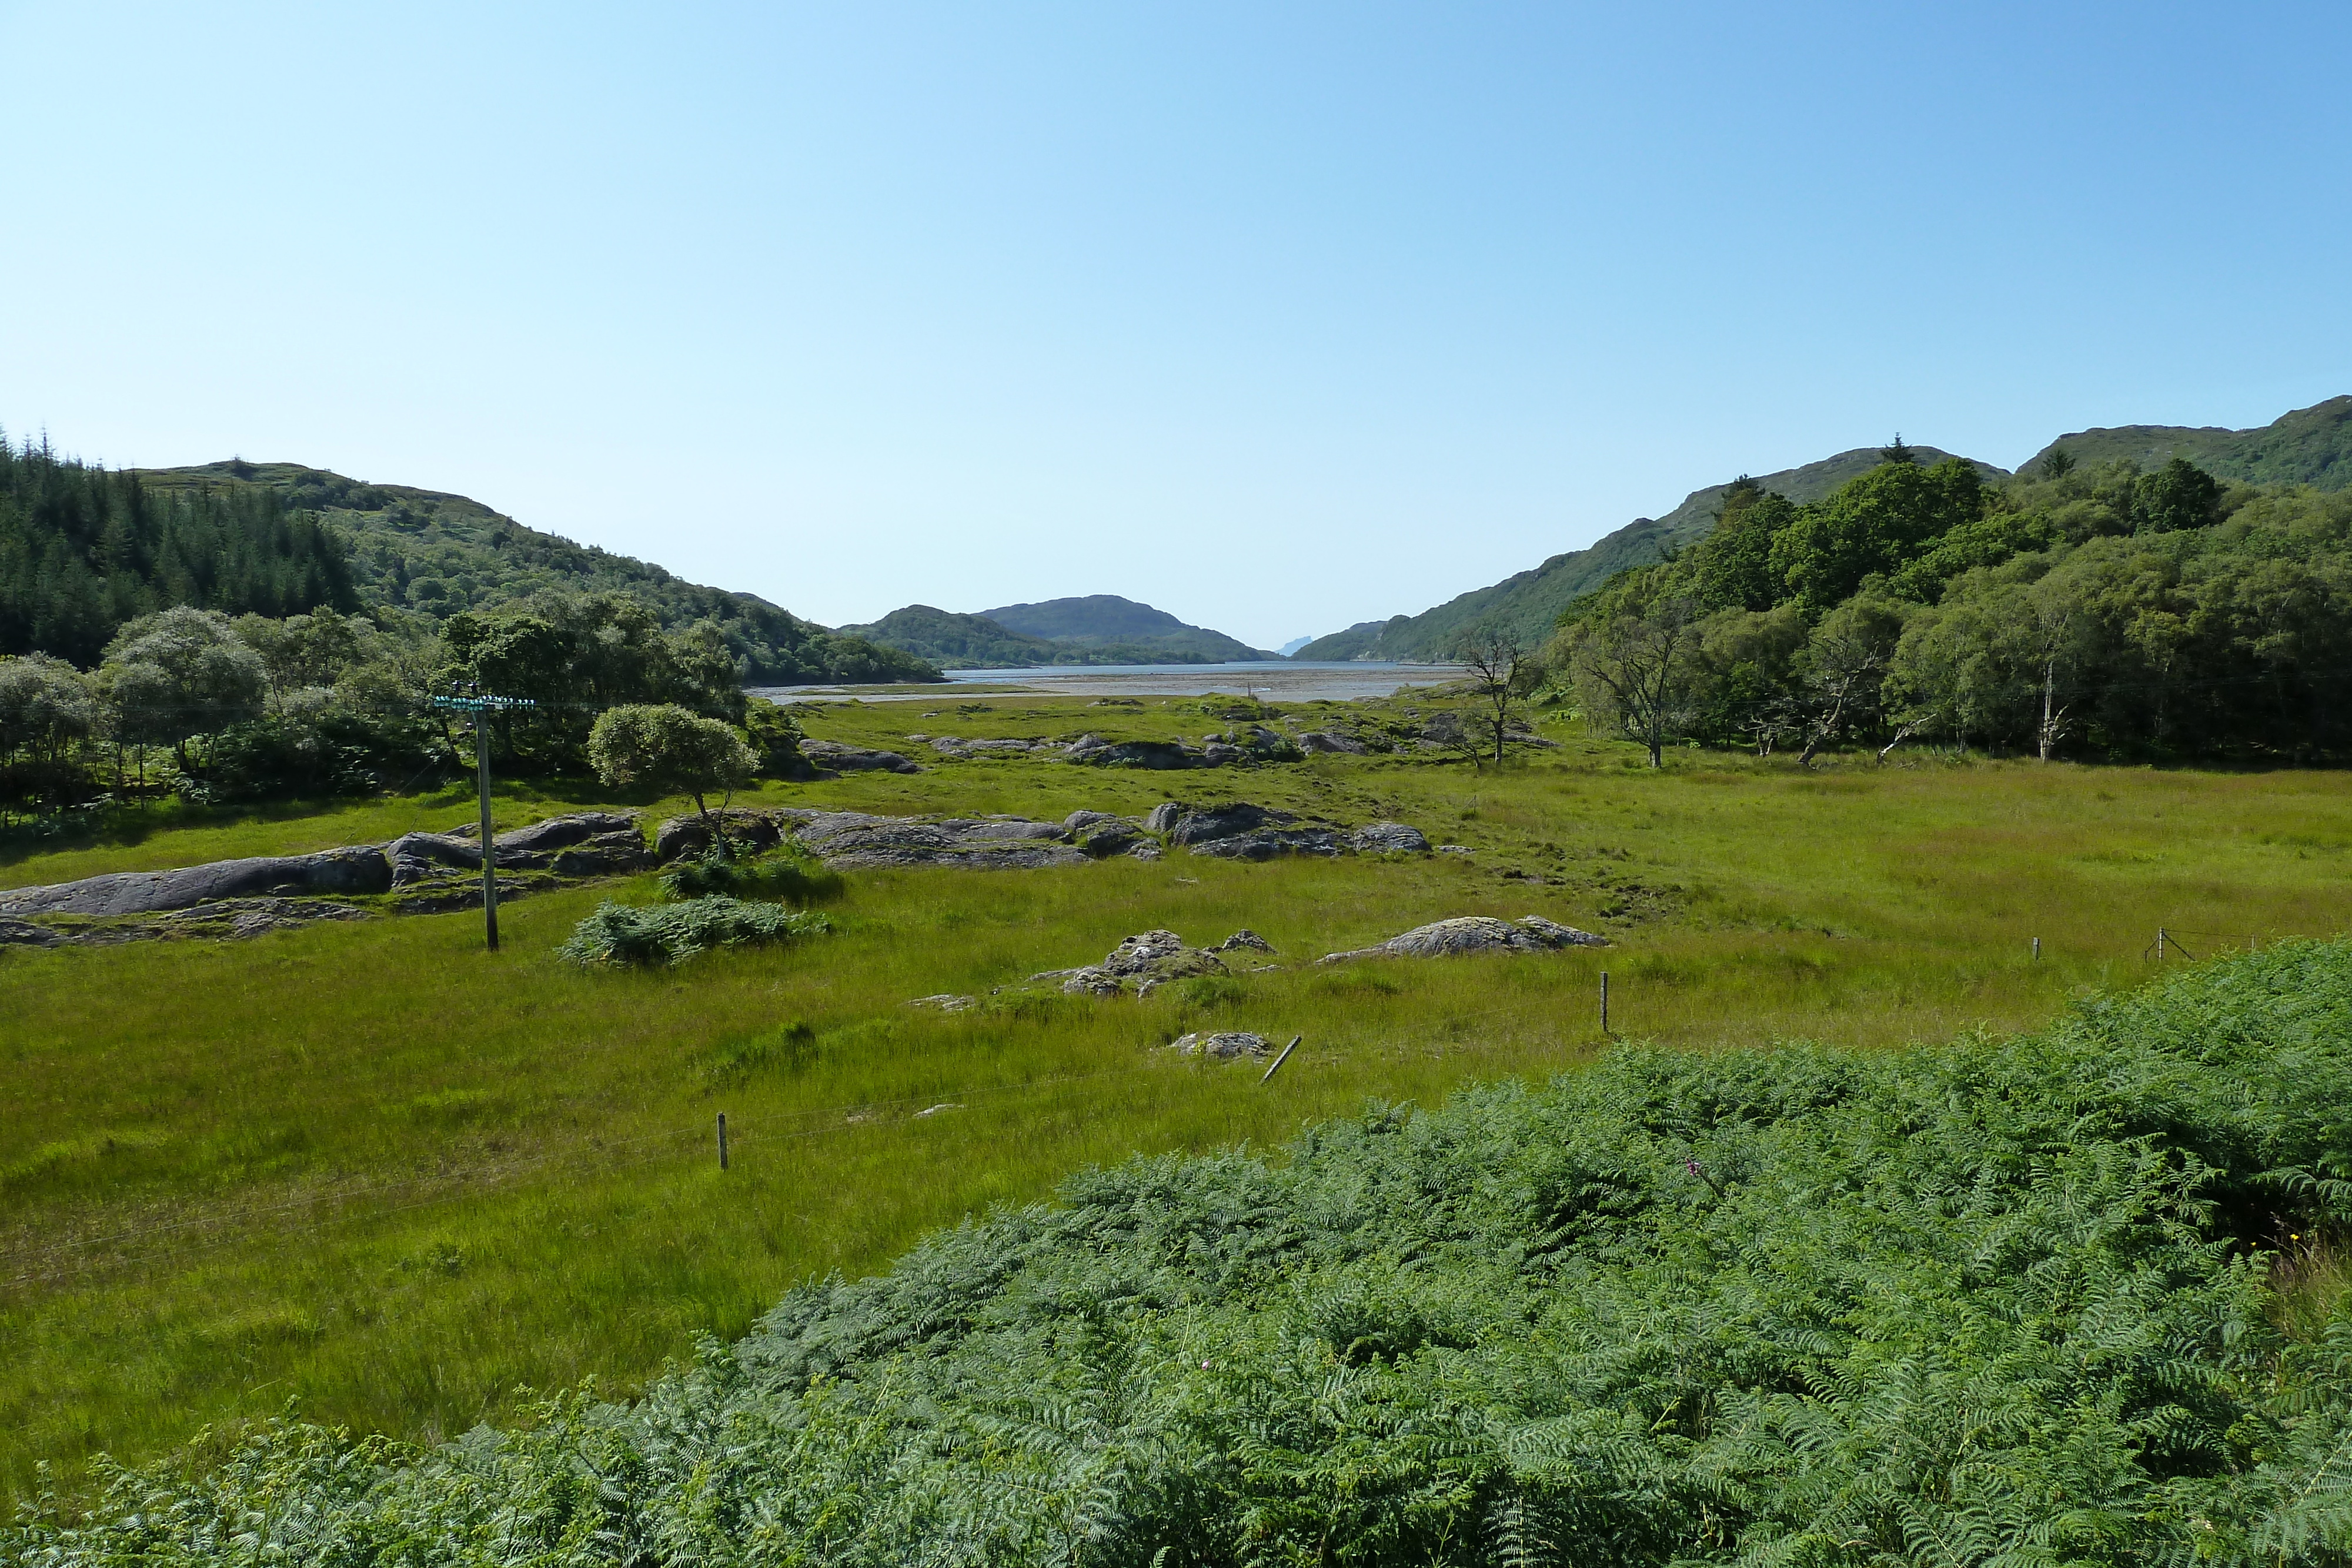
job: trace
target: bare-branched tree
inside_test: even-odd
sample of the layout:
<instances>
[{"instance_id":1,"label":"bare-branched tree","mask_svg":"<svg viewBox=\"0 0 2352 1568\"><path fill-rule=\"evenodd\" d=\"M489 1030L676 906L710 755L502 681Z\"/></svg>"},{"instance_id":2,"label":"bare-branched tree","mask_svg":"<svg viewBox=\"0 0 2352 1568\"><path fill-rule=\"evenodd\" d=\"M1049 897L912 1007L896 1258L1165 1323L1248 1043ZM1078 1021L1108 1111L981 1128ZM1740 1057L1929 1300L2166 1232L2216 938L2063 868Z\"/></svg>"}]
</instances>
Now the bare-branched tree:
<instances>
[{"instance_id":1,"label":"bare-branched tree","mask_svg":"<svg viewBox=\"0 0 2352 1568\"><path fill-rule=\"evenodd\" d=\"M1476 701L1473 758L1488 753L1500 765L1511 745L1527 743L1528 736L1524 719L1524 703L1541 684L1546 672L1539 660L1528 653L1517 634L1490 626L1473 629L1455 642L1455 657L1470 670L1468 685Z\"/></svg>"}]
</instances>

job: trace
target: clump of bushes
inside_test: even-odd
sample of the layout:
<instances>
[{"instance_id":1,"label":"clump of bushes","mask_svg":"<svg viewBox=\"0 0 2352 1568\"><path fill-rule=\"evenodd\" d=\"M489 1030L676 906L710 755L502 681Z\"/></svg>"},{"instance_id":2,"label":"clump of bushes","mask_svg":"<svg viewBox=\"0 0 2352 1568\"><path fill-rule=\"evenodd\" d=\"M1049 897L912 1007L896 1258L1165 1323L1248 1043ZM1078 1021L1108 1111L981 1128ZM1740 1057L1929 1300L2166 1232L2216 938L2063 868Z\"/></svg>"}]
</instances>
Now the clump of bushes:
<instances>
[{"instance_id":1,"label":"clump of bushes","mask_svg":"<svg viewBox=\"0 0 2352 1568\"><path fill-rule=\"evenodd\" d=\"M821 914L789 909L774 904L712 895L666 905L636 906L607 901L583 920L559 951L559 957L585 966L653 967L676 964L718 947L778 944L830 931L832 924Z\"/></svg>"},{"instance_id":2,"label":"clump of bushes","mask_svg":"<svg viewBox=\"0 0 2352 1568\"><path fill-rule=\"evenodd\" d=\"M715 896L805 904L840 891L845 879L796 843L757 854L731 852L722 840L702 856L679 859L663 873L660 879L665 897L675 902Z\"/></svg>"}]
</instances>

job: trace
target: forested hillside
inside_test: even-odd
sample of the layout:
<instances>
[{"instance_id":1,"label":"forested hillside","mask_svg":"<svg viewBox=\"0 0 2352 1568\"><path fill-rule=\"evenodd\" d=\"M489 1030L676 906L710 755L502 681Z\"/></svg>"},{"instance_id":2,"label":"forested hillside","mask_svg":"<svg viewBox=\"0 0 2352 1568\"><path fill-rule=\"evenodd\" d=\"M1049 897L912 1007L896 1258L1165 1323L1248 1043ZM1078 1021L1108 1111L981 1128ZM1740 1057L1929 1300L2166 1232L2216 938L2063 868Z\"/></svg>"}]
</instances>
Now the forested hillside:
<instances>
[{"instance_id":1,"label":"forested hillside","mask_svg":"<svg viewBox=\"0 0 2352 1568\"><path fill-rule=\"evenodd\" d=\"M979 668L1243 662L1276 657L1212 630L1192 626L1162 611L1113 595L1095 595L1004 607L976 614L958 614L922 605L904 606L873 623L840 629L945 667Z\"/></svg>"},{"instance_id":2,"label":"forested hillside","mask_svg":"<svg viewBox=\"0 0 2352 1568\"><path fill-rule=\"evenodd\" d=\"M2061 454L1998 487L1958 460L1927 466L1893 451L1880 466L1809 504L1749 482L1728 492L1706 538L1665 561L1627 571L1565 612L1549 659L1593 720L1660 748L1685 740L1774 750L1909 741L2053 758L2340 758L2352 747L2352 715L2340 696L2352 668L2352 491L2226 485L2181 457L2144 474L2126 459L2085 469Z\"/></svg>"},{"instance_id":3,"label":"forested hillside","mask_svg":"<svg viewBox=\"0 0 2352 1568\"><path fill-rule=\"evenodd\" d=\"M1583 549L1554 556L1538 567L1420 613L1359 624L1317 640L1294 656L1303 659L1444 659L1464 632L1474 626L1501 628L1533 644L1541 641L1564 606L1624 570L1642 566L1707 535L1730 486L1717 485L1694 492L1663 518L1639 519ZM2352 485L2352 395L2287 413L2268 426L2241 431L2150 426L2093 430L2060 437L2018 472L2042 475L2053 459L2087 469L2126 460L2140 470L2155 470L2179 455L2221 478L2255 484L2303 486L2331 492ZM1877 464L1879 450L1869 447L1751 481L1800 504L1816 500ZM1921 465L1932 465L1950 455L1928 445L1909 449ZM1971 459L1981 477L2005 479L2008 471Z\"/></svg>"},{"instance_id":4,"label":"forested hillside","mask_svg":"<svg viewBox=\"0 0 2352 1568\"><path fill-rule=\"evenodd\" d=\"M349 610L360 603L352 561L343 541L277 489L240 486L152 486L137 473L109 471L59 457L44 444L11 448L0 434L0 656L44 651L84 667L92 664L122 622L173 604L281 618L323 606Z\"/></svg>"},{"instance_id":5,"label":"forested hillside","mask_svg":"<svg viewBox=\"0 0 2352 1568\"><path fill-rule=\"evenodd\" d=\"M714 625L751 684L929 679L937 674L903 652L827 632L758 597L686 582L653 564L524 527L466 497L399 486L364 484L300 465L233 462L144 472L140 480L159 493L196 495L260 491L325 521L350 541L350 573L360 604L409 609L436 618L514 601L545 591L582 593L626 592L649 606L670 632L705 622Z\"/></svg>"},{"instance_id":6,"label":"forested hillside","mask_svg":"<svg viewBox=\"0 0 2352 1568\"><path fill-rule=\"evenodd\" d=\"M1356 660L1442 661L1453 657L1460 637L1473 626L1500 628L1532 646L1544 641L1563 608L1622 570L1641 566L1707 532L1729 485L1717 485L1692 492L1680 505L1658 519L1640 518L1583 549L1553 556L1540 566L1420 613L1360 624L1312 642L1292 656L1301 660ZM1763 476L1758 483L1800 501L1816 499L1879 463L1879 448L1847 451L1821 461ZM1939 461L1951 455L1930 446L1911 449L1924 461ZM1989 478L2006 472L1979 462L1973 465Z\"/></svg>"}]
</instances>

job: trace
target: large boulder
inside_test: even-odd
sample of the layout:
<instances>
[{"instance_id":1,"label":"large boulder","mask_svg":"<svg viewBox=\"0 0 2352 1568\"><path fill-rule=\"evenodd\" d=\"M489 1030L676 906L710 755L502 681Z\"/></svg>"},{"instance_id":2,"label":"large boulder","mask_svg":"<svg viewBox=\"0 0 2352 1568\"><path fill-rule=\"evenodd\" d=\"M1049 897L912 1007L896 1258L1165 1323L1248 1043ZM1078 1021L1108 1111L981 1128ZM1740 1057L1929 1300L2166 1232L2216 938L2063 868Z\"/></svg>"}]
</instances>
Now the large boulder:
<instances>
[{"instance_id":1,"label":"large boulder","mask_svg":"<svg viewBox=\"0 0 2352 1568\"><path fill-rule=\"evenodd\" d=\"M351 895L386 893L394 884L394 868L384 850L374 846L352 846L297 856L244 858L167 871L111 873L63 883L0 891L0 915L125 915L185 909L209 901L273 895Z\"/></svg>"},{"instance_id":2,"label":"large boulder","mask_svg":"<svg viewBox=\"0 0 2352 1568\"><path fill-rule=\"evenodd\" d=\"M898 752L861 747L837 742L803 739L798 747L801 754L817 768L839 772L877 770L910 775L922 771L920 766Z\"/></svg>"},{"instance_id":3,"label":"large boulder","mask_svg":"<svg viewBox=\"0 0 2352 1568\"><path fill-rule=\"evenodd\" d=\"M1342 733L1331 731L1307 731L1297 736L1296 744L1300 751L1311 753L1365 755L1370 749L1362 743Z\"/></svg>"},{"instance_id":4,"label":"large boulder","mask_svg":"<svg viewBox=\"0 0 2352 1568\"><path fill-rule=\"evenodd\" d=\"M1543 952L1570 946L1599 947L1610 945L1601 937L1531 915L1516 922L1479 915L1449 918L1415 928L1373 946L1329 954L1318 962L1326 964L1360 957L1385 956L1437 956L1494 952Z\"/></svg>"}]
</instances>

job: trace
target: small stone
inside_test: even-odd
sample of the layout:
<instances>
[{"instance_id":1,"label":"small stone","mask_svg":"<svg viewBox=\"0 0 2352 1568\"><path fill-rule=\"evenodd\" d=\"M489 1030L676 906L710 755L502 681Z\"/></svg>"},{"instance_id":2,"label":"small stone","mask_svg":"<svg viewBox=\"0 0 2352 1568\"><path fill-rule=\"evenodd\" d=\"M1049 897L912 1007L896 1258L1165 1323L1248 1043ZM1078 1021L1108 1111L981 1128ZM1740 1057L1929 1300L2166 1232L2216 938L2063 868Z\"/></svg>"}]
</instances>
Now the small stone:
<instances>
[{"instance_id":1,"label":"small stone","mask_svg":"<svg viewBox=\"0 0 2352 1568\"><path fill-rule=\"evenodd\" d=\"M905 1005L917 1008L932 1009L942 1012L952 1013L972 1009L978 1006L978 999L974 997L953 994L939 994L912 999Z\"/></svg>"},{"instance_id":2,"label":"small stone","mask_svg":"<svg viewBox=\"0 0 2352 1568\"><path fill-rule=\"evenodd\" d=\"M1209 951L1226 952L1245 949L1272 953L1276 951L1270 944L1253 931L1245 928L1234 933Z\"/></svg>"}]
</instances>

